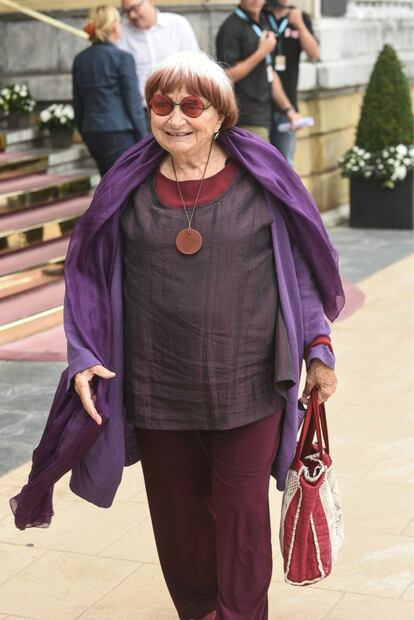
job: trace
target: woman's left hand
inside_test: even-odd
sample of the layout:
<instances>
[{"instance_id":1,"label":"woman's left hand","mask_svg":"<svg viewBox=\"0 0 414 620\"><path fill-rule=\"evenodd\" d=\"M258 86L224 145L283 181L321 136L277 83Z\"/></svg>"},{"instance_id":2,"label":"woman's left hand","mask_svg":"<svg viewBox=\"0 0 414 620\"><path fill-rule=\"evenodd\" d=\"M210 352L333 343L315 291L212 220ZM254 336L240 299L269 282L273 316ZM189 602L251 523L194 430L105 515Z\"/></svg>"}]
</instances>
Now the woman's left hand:
<instances>
[{"instance_id":1,"label":"woman's left hand","mask_svg":"<svg viewBox=\"0 0 414 620\"><path fill-rule=\"evenodd\" d=\"M320 404L328 400L333 395L336 390L337 380L335 372L321 361L315 358L310 363L307 374L305 386L300 402L307 404L311 392L314 387L317 387L318 399L318 403Z\"/></svg>"}]
</instances>

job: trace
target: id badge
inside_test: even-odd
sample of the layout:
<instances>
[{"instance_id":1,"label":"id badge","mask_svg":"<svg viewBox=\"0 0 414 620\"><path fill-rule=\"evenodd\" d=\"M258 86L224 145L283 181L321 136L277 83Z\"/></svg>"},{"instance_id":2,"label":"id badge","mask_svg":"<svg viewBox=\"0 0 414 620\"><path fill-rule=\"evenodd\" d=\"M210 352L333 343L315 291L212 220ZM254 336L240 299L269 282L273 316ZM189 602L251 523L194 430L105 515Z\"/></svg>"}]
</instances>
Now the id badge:
<instances>
[{"instance_id":1,"label":"id badge","mask_svg":"<svg viewBox=\"0 0 414 620\"><path fill-rule=\"evenodd\" d=\"M285 71L286 69L286 56L284 55L277 55L275 59L275 70L278 71Z\"/></svg>"},{"instance_id":2,"label":"id badge","mask_svg":"<svg viewBox=\"0 0 414 620\"><path fill-rule=\"evenodd\" d=\"M267 78L269 83L272 83L273 81L273 68L271 64L270 64L266 66L267 72Z\"/></svg>"}]
</instances>

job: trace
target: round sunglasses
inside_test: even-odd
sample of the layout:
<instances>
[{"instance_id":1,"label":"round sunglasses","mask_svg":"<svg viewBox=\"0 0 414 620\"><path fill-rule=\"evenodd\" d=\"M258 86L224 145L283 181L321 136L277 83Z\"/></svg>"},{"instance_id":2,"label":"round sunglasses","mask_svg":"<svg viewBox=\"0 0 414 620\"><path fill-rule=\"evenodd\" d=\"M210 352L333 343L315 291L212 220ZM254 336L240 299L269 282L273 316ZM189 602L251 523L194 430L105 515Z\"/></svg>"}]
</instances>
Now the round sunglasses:
<instances>
[{"instance_id":1,"label":"round sunglasses","mask_svg":"<svg viewBox=\"0 0 414 620\"><path fill-rule=\"evenodd\" d=\"M183 114L191 118L197 118L202 114L204 110L210 108L212 104L206 106L200 98L196 96L188 96L183 98L179 103L172 101L169 97L159 94L155 94L149 102L149 106L154 113L159 116L166 116L170 114L176 106L179 106Z\"/></svg>"}]
</instances>

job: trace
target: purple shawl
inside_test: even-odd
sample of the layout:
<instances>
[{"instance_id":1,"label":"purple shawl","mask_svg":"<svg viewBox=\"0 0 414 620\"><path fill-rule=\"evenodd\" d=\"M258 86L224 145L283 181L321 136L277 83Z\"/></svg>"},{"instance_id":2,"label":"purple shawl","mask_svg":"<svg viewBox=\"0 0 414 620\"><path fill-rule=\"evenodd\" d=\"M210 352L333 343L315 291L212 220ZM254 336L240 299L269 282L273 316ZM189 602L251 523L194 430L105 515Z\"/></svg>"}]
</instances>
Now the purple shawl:
<instances>
[{"instance_id":1,"label":"purple shawl","mask_svg":"<svg viewBox=\"0 0 414 620\"><path fill-rule=\"evenodd\" d=\"M47 527L53 515L52 502L53 484L68 471L72 470L70 485L72 492L99 506L110 507L121 479L123 467L140 460L132 430L125 418L123 408L122 247L119 216L130 195L158 166L165 153L151 135L147 136L123 155L103 178L96 191L90 207L77 223L72 236L65 265L66 292L64 318L68 347L69 367L63 372L40 443L33 454L33 462L28 481L19 494L10 500L17 527L21 529L32 526ZM344 295L338 271L337 255L328 238L316 206L299 178L276 149L247 131L234 128L221 132L220 140L225 151L248 170L263 187L267 204L273 220L272 235L281 306L287 330L297 381L289 390L280 446L272 468L279 490L283 489L287 472L295 451L297 432L301 419L298 409L298 385L305 346L318 335L330 333L323 312L333 321L344 305ZM115 379L96 381L97 408L104 420L100 427L84 412L79 398L71 387L71 380L77 372L98 362L117 373ZM307 358L318 357L332 367L334 359L324 347L315 347Z\"/></svg>"}]
</instances>

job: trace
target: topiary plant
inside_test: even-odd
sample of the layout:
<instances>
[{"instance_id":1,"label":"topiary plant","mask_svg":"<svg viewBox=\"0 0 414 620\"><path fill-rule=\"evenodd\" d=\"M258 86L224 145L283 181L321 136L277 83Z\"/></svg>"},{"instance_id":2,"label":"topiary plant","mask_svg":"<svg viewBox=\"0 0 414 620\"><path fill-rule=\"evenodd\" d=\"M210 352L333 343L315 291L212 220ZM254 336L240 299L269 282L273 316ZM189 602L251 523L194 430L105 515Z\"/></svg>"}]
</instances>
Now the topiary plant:
<instances>
[{"instance_id":1,"label":"topiary plant","mask_svg":"<svg viewBox=\"0 0 414 620\"><path fill-rule=\"evenodd\" d=\"M356 146L372 153L380 151L386 147L402 144L408 145L412 143L413 135L413 118L411 108L409 85L401 64L394 49L390 45L386 44L379 55L371 75L363 101L360 120L357 129Z\"/></svg>"}]
</instances>

